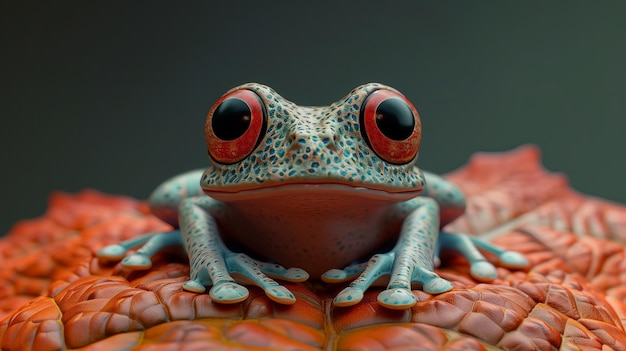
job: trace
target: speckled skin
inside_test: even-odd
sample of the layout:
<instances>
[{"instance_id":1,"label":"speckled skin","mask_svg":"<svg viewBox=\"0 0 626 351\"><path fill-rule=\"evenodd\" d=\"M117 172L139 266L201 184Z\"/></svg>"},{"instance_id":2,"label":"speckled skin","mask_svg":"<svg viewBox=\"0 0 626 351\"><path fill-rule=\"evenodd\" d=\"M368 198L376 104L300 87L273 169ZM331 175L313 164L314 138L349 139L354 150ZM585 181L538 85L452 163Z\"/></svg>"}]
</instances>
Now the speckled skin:
<instances>
[{"instance_id":1,"label":"speckled skin","mask_svg":"<svg viewBox=\"0 0 626 351\"><path fill-rule=\"evenodd\" d=\"M247 84L234 89L251 89L259 95L266 107L268 118L267 132L260 146L249 156L237 164L227 165L212 163L203 174L201 182L203 188L208 192L217 191L222 192L237 191L300 181L307 183L332 183L347 184L391 192L421 191L426 183L420 168L414 167L414 161L403 165L394 165L383 161L373 152L362 138L359 123L359 117L361 106L369 93L378 89L392 89L380 84L368 84L355 88L345 97L329 106L319 107L303 107L286 100L269 87L257 84ZM421 131L421 124L416 126Z\"/></svg>"},{"instance_id":2,"label":"speckled skin","mask_svg":"<svg viewBox=\"0 0 626 351\"><path fill-rule=\"evenodd\" d=\"M295 301L294 295L269 277L296 282L306 280L310 274L327 282L354 281L333 300L336 306L346 306L358 303L367 289L381 277L389 275L388 288L379 294L379 303L390 308L407 308L417 303L410 285L418 282L427 293L442 293L453 286L434 272L435 257L439 249L446 247L460 251L472 264L472 276L484 282L496 277L495 267L484 258L476 248L477 241L461 234L440 233L440 228L463 213L465 202L463 195L454 185L435 175L422 171L415 166L416 156L404 163L388 162L372 150L362 133L359 117L366 98L375 91L387 90L401 96L397 91L380 84L368 84L357 87L341 100L324 107L301 107L283 98L267 86L251 83L233 89L224 96L242 89L255 92L264 106L268 125L257 147L242 159L231 164L220 163L211 158L208 169L189 172L165 182L155 190L150 199L151 209L156 215L180 229L170 233L156 233L146 238L107 247L97 254L103 259L121 259L132 246L145 245L121 262L127 267L137 269L150 268L150 257L164 246L183 244L189 256L191 267L190 280L183 285L184 289L201 293L211 284L211 299L225 303L235 303L247 298L248 290L236 282L250 282L263 288L268 296L279 303L289 304ZM521 256L481 242L480 246L499 255L501 264L520 268L528 264ZM280 264L270 264L230 251L223 240L241 245L254 255ZM210 119L221 100L210 110L206 125L209 154L214 153ZM418 112L410 105L416 120L412 147L418 148L421 129ZM388 241L396 241L395 247L385 254L376 251Z\"/></svg>"}]
</instances>

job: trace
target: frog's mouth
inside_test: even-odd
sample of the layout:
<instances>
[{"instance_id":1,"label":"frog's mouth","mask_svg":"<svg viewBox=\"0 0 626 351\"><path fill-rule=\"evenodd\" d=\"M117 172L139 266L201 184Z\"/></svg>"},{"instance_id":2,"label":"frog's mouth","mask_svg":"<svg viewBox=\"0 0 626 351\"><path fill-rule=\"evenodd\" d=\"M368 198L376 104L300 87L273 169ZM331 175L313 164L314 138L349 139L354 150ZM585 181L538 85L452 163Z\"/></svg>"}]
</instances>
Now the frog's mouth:
<instances>
[{"instance_id":1,"label":"frog's mouth","mask_svg":"<svg viewBox=\"0 0 626 351\"><path fill-rule=\"evenodd\" d=\"M274 185L268 185L266 184L261 187L251 188L227 189L211 188L213 189L203 189L206 194L217 200L224 201L252 200L256 199L289 196L300 196L309 199L323 199L327 197L347 197L380 200L394 202L402 202L417 197L422 193L423 189L419 189L409 188L404 191L389 191L361 186L357 186L339 183L311 183L282 183Z\"/></svg>"}]
</instances>

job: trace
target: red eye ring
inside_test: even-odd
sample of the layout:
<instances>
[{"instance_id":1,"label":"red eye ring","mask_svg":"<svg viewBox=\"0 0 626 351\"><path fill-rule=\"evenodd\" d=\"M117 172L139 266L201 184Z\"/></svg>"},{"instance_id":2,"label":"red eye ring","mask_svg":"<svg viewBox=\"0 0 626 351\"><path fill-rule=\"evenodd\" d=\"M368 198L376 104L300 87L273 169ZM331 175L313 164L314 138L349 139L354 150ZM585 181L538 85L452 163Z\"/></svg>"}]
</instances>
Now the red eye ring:
<instances>
[{"instance_id":1,"label":"red eye ring","mask_svg":"<svg viewBox=\"0 0 626 351\"><path fill-rule=\"evenodd\" d=\"M373 92L365 99L361 108L360 121L362 136L373 151L384 161L394 164L406 164L416 157L421 141L421 123L419 115L412 103L399 93L391 90L381 89Z\"/></svg>"},{"instance_id":2,"label":"red eye ring","mask_svg":"<svg viewBox=\"0 0 626 351\"><path fill-rule=\"evenodd\" d=\"M246 158L259 144L266 130L267 120L264 105L258 94L246 89L241 89L230 92L221 97L213 106L207 116L205 126L205 138L209 154L212 159L223 164L234 164Z\"/></svg>"}]
</instances>

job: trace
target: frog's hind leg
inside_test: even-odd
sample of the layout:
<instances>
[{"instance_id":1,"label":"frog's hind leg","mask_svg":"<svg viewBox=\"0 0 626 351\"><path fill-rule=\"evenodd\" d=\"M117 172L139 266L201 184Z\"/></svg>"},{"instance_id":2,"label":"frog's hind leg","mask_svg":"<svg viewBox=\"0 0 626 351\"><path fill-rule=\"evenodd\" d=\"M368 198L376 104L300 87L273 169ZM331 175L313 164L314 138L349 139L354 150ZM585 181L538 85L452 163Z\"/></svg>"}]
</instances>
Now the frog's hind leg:
<instances>
[{"instance_id":1,"label":"frog's hind leg","mask_svg":"<svg viewBox=\"0 0 626 351\"><path fill-rule=\"evenodd\" d=\"M498 264L504 267L518 269L527 267L529 264L528 260L522 255L516 252L506 250L494 244L466 234L442 232L439 234L437 253L442 249L450 249L458 252L466 258L470 264L470 275L475 279L482 282L490 282L497 278L497 274L496 267L486 259L486 258L479 250L479 248L494 254L498 257Z\"/></svg>"},{"instance_id":2,"label":"frog's hind leg","mask_svg":"<svg viewBox=\"0 0 626 351\"><path fill-rule=\"evenodd\" d=\"M522 269L527 268L530 264L527 258L523 255L517 252L513 251L509 251L488 241L475 237L468 235L473 244L479 248L497 255L499 261L496 263L499 265L506 268L517 269Z\"/></svg>"},{"instance_id":3,"label":"frog's hind leg","mask_svg":"<svg viewBox=\"0 0 626 351\"><path fill-rule=\"evenodd\" d=\"M439 207L440 227L442 227L453 221L464 213L466 205L466 200L464 195L458 187L444 178L435 174L426 171L422 171L426 179L426 185L422 194L435 200Z\"/></svg>"},{"instance_id":4,"label":"frog's hind leg","mask_svg":"<svg viewBox=\"0 0 626 351\"><path fill-rule=\"evenodd\" d=\"M130 239L121 243L107 246L99 250L96 255L99 259L116 262L121 260L122 267L133 270L144 270L152 267L152 263L151 258L159 251L165 248L175 246L183 246L182 239L179 230L174 230L170 232L158 232ZM141 245L144 245L133 254L126 256L129 251Z\"/></svg>"}]
</instances>

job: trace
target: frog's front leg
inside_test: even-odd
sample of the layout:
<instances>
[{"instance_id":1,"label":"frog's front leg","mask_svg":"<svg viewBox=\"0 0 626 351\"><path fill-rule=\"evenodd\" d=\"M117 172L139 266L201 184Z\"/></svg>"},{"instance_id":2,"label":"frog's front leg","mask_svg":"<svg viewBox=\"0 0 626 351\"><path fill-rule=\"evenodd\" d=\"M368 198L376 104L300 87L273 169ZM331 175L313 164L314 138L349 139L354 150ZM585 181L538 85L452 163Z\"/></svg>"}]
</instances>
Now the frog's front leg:
<instances>
[{"instance_id":1,"label":"frog's front leg","mask_svg":"<svg viewBox=\"0 0 626 351\"><path fill-rule=\"evenodd\" d=\"M405 218L398 241L392 251L387 253L374 255L365 266L361 265L348 267L344 270L330 270L322 276L323 281L332 282L344 281L359 273L359 277L337 295L333 302L337 306L348 306L353 305L361 301L364 292L379 278L384 275L389 274L390 278L386 289L378 295L378 301L381 305L393 309L404 309L413 306L417 301L415 296L411 291L411 283L420 283L424 291L431 293L441 293L452 289L452 284L439 276L434 272L434 257L439 229L439 208L437 202L430 198L420 197L404 204L405 208L412 209Z\"/></svg>"},{"instance_id":2,"label":"frog's front leg","mask_svg":"<svg viewBox=\"0 0 626 351\"><path fill-rule=\"evenodd\" d=\"M281 266L257 261L242 253L235 253L227 248L220 237L219 230L215 219L211 214L214 210L219 210L220 203L206 196L187 199L180 204L179 217L184 245L190 259L190 279L182 285L185 290L201 293L206 290L205 286L212 285L209 293L213 301L224 303L235 303L245 300L248 296L248 289L238 283L230 273L237 274L243 278L243 282L249 282L262 288L270 299L276 302L284 304L291 304L295 302L295 297L290 291L273 280L270 276L278 277L284 280L295 282L301 282L308 279L308 275L304 270L297 268L286 269Z\"/></svg>"},{"instance_id":3,"label":"frog's front leg","mask_svg":"<svg viewBox=\"0 0 626 351\"><path fill-rule=\"evenodd\" d=\"M149 201L151 212L177 229L167 232L153 233L128 240L118 244L107 246L98 251L97 256L104 261L120 261L124 268L132 270L150 269L152 265L151 259L158 252L170 246L184 246L191 263L191 278L184 286L185 290L196 292L205 292L205 286L213 285L211 296L216 302L233 303L245 299L248 295L247 289L236 283L229 273L237 273L243 279L242 283L251 282L262 287L270 298L281 303L293 303L293 295L267 276L293 282L300 282L308 279L308 273L296 268L285 269L279 265L265 263L251 259L246 255L234 253L227 248L221 240L215 220L211 214L218 210L220 203L204 194L199 181L204 170L195 170L174 177L158 186L151 195ZM131 250L138 247L136 251Z\"/></svg>"}]
</instances>

